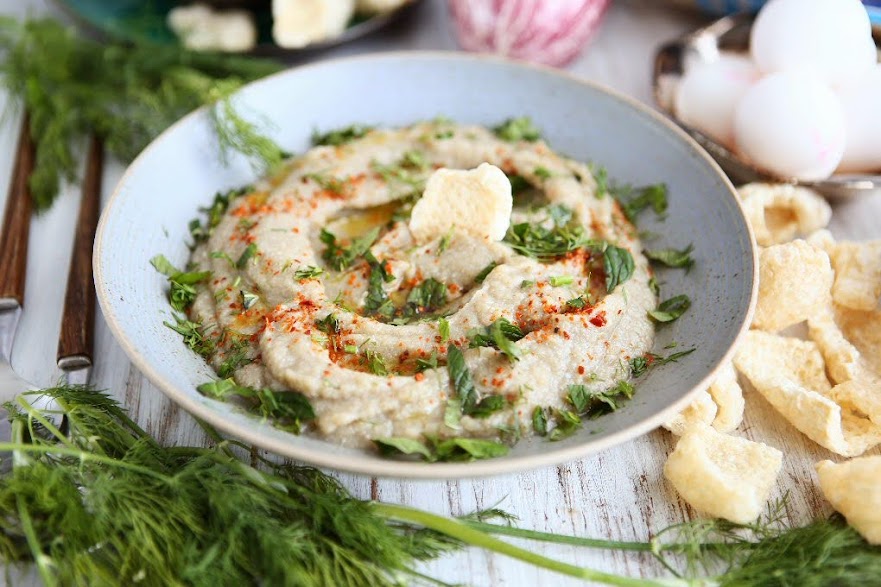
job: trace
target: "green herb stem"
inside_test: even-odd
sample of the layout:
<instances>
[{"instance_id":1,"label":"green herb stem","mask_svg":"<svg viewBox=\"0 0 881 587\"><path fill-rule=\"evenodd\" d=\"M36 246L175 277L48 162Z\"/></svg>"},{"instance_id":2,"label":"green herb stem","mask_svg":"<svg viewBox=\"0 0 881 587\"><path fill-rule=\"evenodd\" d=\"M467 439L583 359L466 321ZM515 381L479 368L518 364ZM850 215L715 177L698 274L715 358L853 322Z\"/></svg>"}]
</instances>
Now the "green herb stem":
<instances>
[{"instance_id":1,"label":"green herb stem","mask_svg":"<svg viewBox=\"0 0 881 587\"><path fill-rule=\"evenodd\" d=\"M17 452L41 454L56 456L65 456L77 458L84 462L89 461L114 467L145 475L166 482L171 482L170 477L156 470L134 464L118 459L82 450L56 446L7 442L0 442L0 452Z\"/></svg>"},{"instance_id":2,"label":"green herb stem","mask_svg":"<svg viewBox=\"0 0 881 587\"><path fill-rule=\"evenodd\" d=\"M468 545L505 555L538 567L580 579L600 582L605 584L626 587L640 587L663 586L676 584L687 585L682 582L674 583L642 579L634 579L576 566L552 559L494 538L485 532L473 527L470 522L463 522L405 506L375 502L370 502L374 512L388 519L417 524L463 542Z\"/></svg>"}]
</instances>

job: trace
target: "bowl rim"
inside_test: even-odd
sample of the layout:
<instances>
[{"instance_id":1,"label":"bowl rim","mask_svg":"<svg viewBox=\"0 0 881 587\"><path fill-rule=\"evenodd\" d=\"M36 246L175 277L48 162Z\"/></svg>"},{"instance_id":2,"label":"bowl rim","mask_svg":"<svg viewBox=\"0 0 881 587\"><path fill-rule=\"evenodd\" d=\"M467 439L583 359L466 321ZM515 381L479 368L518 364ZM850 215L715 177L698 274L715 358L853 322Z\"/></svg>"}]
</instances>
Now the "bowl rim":
<instances>
[{"instance_id":1,"label":"bowl rim","mask_svg":"<svg viewBox=\"0 0 881 587\"><path fill-rule=\"evenodd\" d=\"M94 278L99 305L112 334L133 365L169 399L195 417L236 438L270 452L317 466L345 472L387 478L428 480L465 479L517 473L583 458L644 435L658 427L690 404L694 396L708 387L722 367L732 360L736 348L748 331L756 307L758 290L758 254L753 231L733 185L717 163L689 134L662 114L636 99L598 83L555 68L493 56L447 51L389 51L324 60L287 69L242 86L247 89L274 81L279 76L296 75L313 68L333 67L351 61L422 60L475 61L497 66L530 69L548 75L563 77L620 101L643 114L685 143L719 178L731 197L746 227L750 244L748 253L753 267L752 275L742 277L751 279L750 298L746 313L731 346L701 380L676 401L634 424L593 441L517 457L448 463L427 463L416 461L371 458L366 460L265 436L256 427L237 424L206 404L198 402L166 380L129 339L117 317L108 291L102 258L107 243L105 234L109 220L122 197L122 189L151 150L159 148L178 127L188 123L209 108L205 105L189 113L166 129L147 146L126 169L105 206L97 228L93 253Z\"/></svg>"}]
</instances>

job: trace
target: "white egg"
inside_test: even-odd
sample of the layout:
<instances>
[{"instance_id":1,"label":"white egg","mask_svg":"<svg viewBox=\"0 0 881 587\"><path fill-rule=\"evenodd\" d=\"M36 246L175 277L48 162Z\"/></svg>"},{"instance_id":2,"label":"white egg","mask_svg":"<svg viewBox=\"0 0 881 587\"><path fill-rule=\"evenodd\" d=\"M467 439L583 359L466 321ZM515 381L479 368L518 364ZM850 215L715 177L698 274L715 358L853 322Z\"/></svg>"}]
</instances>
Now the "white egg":
<instances>
[{"instance_id":1,"label":"white egg","mask_svg":"<svg viewBox=\"0 0 881 587\"><path fill-rule=\"evenodd\" d=\"M751 52L760 70L767 73L785 70L802 69L814 73L834 86L843 88L858 81L876 61L875 47L871 37L871 27L867 12L859 0L769 0L759 13L751 30Z\"/></svg>"},{"instance_id":2,"label":"white egg","mask_svg":"<svg viewBox=\"0 0 881 587\"><path fill-rule=\"evenodd\" d=\"M843 110L839 97L827 86L818 80L801 72L781 72L767 76L750 88L737 106L734 119L735 139L739 150L757 165L784 177L812 180L828 177L837 167L843 155L845 143L845 126Z\"/></svg>"},{"instance_id":3,"label":"white egg","mask_svg":"<svg viewBox=\"0 0 881 587\"><path fill-rule=\"evenodd\" d=\"M728 147L733 147L733 120L735 107L750 86L758 80L760 75L754 63L748 58L739 55L721 54L719 60L697 63L687 69L680 81L674 99L674 109L677 117L683 122L698 129Z\"/></svg>"},{"instance_id":4,"label":"white egg","mask_svg":"<svg viewBox=\"0 0 881 587\"><path fill-rule=\"evenodd\" d=\"M844 154L838 170L844 172L881 172L881 65L876 65L860 84L840 94L844 113L846 130L846 142Z\"/></svg>"}]
</instances>

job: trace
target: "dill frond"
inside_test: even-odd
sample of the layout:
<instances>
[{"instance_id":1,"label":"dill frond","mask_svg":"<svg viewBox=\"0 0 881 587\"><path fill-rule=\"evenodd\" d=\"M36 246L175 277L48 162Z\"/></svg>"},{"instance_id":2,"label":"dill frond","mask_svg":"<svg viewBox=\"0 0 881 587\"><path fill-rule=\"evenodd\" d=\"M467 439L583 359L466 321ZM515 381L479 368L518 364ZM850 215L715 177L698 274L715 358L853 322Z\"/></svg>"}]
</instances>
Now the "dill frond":
<instances>
[{"instance_id":1,"label":"dill frond","mask_svg":"<svg viewBox=\"0 0 881 587\"><path fill-rule=\"evenodd\" d=\"M222 148L240 150L250 157L263 158L267 166L271 166L280 152L255 126L233 113L227 97L242 84L280 70L281 65L271 61L225 55L190 52L174 46L154 45L145 42L129 45L114 43L102 44L80 36L51 18L21 22L11 18L0 18L0 73L10 94L21 101L30 114L30 131L36 145L36 165L30 183L37 210L46 210L54 200L61 180L73 181L76 177L78 141L92 132L101 137L109 151L123 160L131 160L155 137L183 115L201 106L222 100L224 116L218 120L218 137Z\"/></svg>"}]
</instances>

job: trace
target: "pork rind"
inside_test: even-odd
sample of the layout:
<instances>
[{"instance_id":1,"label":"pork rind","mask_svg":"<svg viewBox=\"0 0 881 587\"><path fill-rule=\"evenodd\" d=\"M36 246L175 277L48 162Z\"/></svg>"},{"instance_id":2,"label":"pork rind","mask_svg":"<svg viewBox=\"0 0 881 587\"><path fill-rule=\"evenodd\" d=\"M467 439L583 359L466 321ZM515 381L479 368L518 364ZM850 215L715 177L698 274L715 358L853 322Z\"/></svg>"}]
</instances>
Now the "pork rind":
<instances>
[{"instance_id":1,"label":"pork rind","mask_svg":"<svg viewBox=\"0 0 881 587\"><path fill-rule=\"evenodd\" d=\"M827 449L843 456L857 456L881 442L881 426L876 425L862 414L841 406L831 399L831 387L824 373L823 362L816 343L751 331L735 357L735 366L783 417L809 438Z\"/></svg>"},{"instance_id":2,"label":"pork rind","mask_svg":"<svg viewBox=\"0 0 881 587\"><path fill-rule=\"evenodd\" d=\"M831 291L834 275L827 253L800 239L790 243L772 246L762 250L759 255L760 272L758 301L752 327L763 330L774 332L803 321L831 307Z\"/></svg>"},{"instance_id":3,"label":"pork rind","mask_svg":"<svg viewBox=\"0 0 881 587\"><path fill-rule=\"evenodd\" d=\"M728 362L722 367L716 379L709 388L709 393L718 408L712 425L718 432L729 433L736 429L742 422L745 404L742 390L737 380L737 376L732 362Z\"/></svg>"},{"instance_id":4,"label":"pork rind","mask_svg":"<svg viewBox=\"0 0 881 587\"><path fill-rule=\"evenodd\" d=\"M881 426L881 381L863 381L853 380L834 386L830 392L830 397L838 404L859 413L863 414L877 426ZM881 483L881 477L878 482Z\"/></svg>"},{"instance_id":5,"label":"pork rind","mask_svg":"<svg viewBox=\"0 0 881 587\"><path fill-rule=\"evenodd\" d=\"M854 310L871 311L878 310L881 299L881 240L863 243L840 242L832 245L828 250L831 262L835 272L835 278L832 290L832 295L835 303Z\"/></svg>"},{"instance_id":6,"label":"pork rind","mask_svg":"<svg viewBox=\"0 0 881 587\"><path fill-rule=\"evenodd\" d=\"M760 515L774 485L782 463L782 453L773 447L720 433L706 424L697 424L685 432L665 464L664 472L666 477L682 497L696 509L711 516L723 518L736 523L749 523Z\"/></svg>"},{"instance_id":7,"label":"pork rind","mask_svg":"<svg viewBox=\"0 0 881 587\"><path fill-rule=\"evenodd\" d=\"M737 381L737 376L732 363L728 362L722 367L716 379L705 392L702 392L694 402L668 422L664 423L663 427L679 437L691 427L699 423L710 425L720 432L727 433L733 431L742 422L744 407L744 400L741 388Z\"/></svg>"},{"instance_id":8,"label":"pork rind","mask_svg":"<svg viewBox=\"0 0 881 587\"><path fill-rule=\"evenodd\" d=\"M711 425L716 417L718 410L716 403L707 391L703 391L699 395L689 406L669 421L664 423L662 426L677 436L681 436L690 428L698 424Z\"/></svg>"},{"instance_id":9,"label":"pork rind","mask_svg":"<svg viewBox=\"0 0 881 587\"><path fill-rule=\"evenodd\" d=\"M827 226L831 217L831 209L827 201L812 190L785 184L772 184L752 183L742 186L738 190L746 216L751 224L758 244L762 246L769 246L786 242Z\"/></svg>"},{"instance_id":10,"label":"pork rind","mask_svg":"<svg viewBox=\"0 0 881 587\"><path fill-rule=\"evenodd\" d=\"M881 312L863 312L839 307L832 311L828 311L808 320L809 337L816 342L824 357L829 375L835 384L839 384L854 380L866 382L881 379Z\"/></svg>"},{"instance_id":11,"label":"pork rind","mask_svg":"<svg viewBox=\"0 0 881 587\"><path fill-rule=\"evenodd\" d=\"M838 512L844 515L850 525L854 528L871 544L881 544L881 456L868 456L837 464L827 460L819 462L815 465L819 478L821 490L826 498Z\"/></svg>"}]
</instances>

